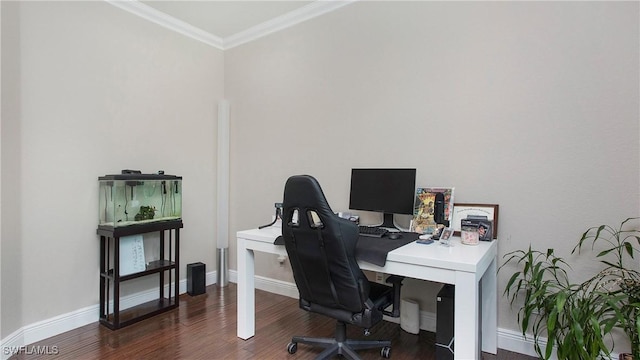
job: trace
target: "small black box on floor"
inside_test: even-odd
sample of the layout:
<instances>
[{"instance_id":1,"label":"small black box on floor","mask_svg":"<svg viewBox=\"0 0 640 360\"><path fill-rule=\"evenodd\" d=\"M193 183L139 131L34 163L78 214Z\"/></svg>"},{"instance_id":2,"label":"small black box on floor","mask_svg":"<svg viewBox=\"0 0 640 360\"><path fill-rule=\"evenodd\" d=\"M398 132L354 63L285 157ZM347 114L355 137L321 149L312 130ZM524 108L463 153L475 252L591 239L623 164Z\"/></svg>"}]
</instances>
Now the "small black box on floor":
<instances>
[{"instance_id":1,"label":"small black box on floor","mask_svg":"<svg viewBox=\"0 0 640 360\"><path fill-rule=\"evenodd\" d=\"M199 295L205 293L205 275L206 273L205 268L205 264L200 262L195 263L187 264L187 293L192 296Z\"/></svg>"},{"instance_id":2,"label":"small black box on floor","mask_svg":"<svg viewBox=\"0 0 640 360\"><path fill-rule=\"evenodd\" d=\"M445 284L437 295L436 331L436 351L435 355L437 360L448 360L454 358L454 310L455 306L454 301L455 285Z\"/></svg>"}]
</instances>

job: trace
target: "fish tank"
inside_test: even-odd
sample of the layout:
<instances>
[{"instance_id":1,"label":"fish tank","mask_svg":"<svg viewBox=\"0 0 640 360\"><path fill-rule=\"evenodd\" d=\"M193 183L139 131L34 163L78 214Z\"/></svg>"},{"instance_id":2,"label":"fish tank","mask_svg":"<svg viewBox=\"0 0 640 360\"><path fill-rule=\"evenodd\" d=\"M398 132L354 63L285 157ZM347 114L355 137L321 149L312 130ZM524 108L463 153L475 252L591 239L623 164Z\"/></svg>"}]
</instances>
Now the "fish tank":
<instances>
[{"instance_id":1,"label":"fish tank","mask_svg":"<svg viewBox=\"0 0 640 360\"><path fill-rule=\"evenodd\" d=\"M111 229L130 226L137 226L169 221L181 221L182 215L182 176L166 175L161 171L156 174L146 174L133 170L123 170L121 174L107 175L99 177L99 228L106 229Z\"/></svg>"}]
</instances>

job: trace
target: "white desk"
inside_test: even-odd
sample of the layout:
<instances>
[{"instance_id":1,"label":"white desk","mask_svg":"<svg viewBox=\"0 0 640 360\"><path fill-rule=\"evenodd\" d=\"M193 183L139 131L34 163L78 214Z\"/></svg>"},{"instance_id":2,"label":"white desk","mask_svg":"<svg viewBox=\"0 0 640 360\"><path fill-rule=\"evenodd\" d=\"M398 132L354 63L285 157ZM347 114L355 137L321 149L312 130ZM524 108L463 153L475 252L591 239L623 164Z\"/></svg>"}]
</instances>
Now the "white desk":
<instances>
[{"instance_id":1,"label":"white desk","mask_svg":"<svg viewBox=\"0 0 640 360\"><path fill-rule=\"evenodd\" d=\"M381 267L359 260L359 264L362 269L455 285L455 313L454 328L455 344L454 359L480 359L480 350L495 354L497 350L497 285L496 281L497 241L483 242L476 246L461 245L459 238L452 238L453 247L446 247L438 244L424 245L413 242L389 252L385 266ZM287 255L284 245L273 245L274 239L282 233L280 227L270 227L261 230L255 229L237 232L238 262L237 281L238 297L237 336L243 339L251 338L255 333L255 317L254 250L272 254ZM482 324L482 337L479 331Z\"/></svg>"}]
</instances>

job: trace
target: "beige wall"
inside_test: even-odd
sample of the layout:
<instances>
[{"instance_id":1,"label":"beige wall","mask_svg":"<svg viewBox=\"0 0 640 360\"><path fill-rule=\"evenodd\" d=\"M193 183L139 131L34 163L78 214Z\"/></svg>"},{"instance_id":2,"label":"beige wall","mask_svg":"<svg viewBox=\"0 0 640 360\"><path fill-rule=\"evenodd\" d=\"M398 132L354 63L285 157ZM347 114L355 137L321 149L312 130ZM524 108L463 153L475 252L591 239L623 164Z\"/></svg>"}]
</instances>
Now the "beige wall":
<instances>
[{"instance_id":1,"label":"beige wall","mask_svg":"<svg viewBox=\"0 0 640 360\"><path fill-rule=\"evenodd\" d=\"M417 186L456 186L455 201L500 204L499 255L531 245L541 249L553 247L571 262L578 276L594 262L568 255L585 228L603 223L617 224L626 217L640 215L639 133L639 58L638 3L532 2L359 2L297 26L225 52L225 93L231 104L232 159L231 232L268 222L274 202L281 200L284 181L292 174L308 173L318 178L334 211L347 211L351 167L417 167ZM274 256L258 255L259 274L289 281L293 279L287 267L278 267ZM516 318L506 299L499 298L499 327L516 330ZM421 298L423 309L433 308L434 290L425 285ZM499 294L509 274L499 273Z\"/></svg>"},{"instance_id":2,"label":"beige wall","mask_svg":"<svg viewBox=\"0 0 640 360\"><path fill-rule=\"evenodd\" d=\"M97 304L99 284L99 240L96 235L97 217L97 177L127 168L153 172L160 170L183 176L185 227L181 234L181 278L186 277L185 264L200 260L213 268L215 264L215 163L217 102L223 98L223 52L156 25L103 2L2 2L2 86L2 313L1 338L5 338L20 327Z\"/></svg>"}]
</instances>

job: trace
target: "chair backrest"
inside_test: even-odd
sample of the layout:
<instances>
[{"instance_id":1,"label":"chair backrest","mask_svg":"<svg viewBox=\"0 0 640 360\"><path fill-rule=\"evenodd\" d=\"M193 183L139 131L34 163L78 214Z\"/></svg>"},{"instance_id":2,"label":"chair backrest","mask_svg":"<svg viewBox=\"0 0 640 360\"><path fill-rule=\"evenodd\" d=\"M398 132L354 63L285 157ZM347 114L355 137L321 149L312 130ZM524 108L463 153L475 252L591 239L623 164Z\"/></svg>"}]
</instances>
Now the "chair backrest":
<instances>
[{"instance_id":1,"label":"chair backrest","mask_svg":"<svg viewBox=\"0 0 640 360\"><path fill-rule=\"evenodd\" d=\"M356 243L359 237L357 225L351 221L338 217L331 209L317 180L311 176L305 175L291 176L286 182L284 191L282 233L292 267L294 278L302 300L327 307L356 312L362 311L369 294L369 283L356 261L355 255Z\"/></svg>"}]
</instances>

